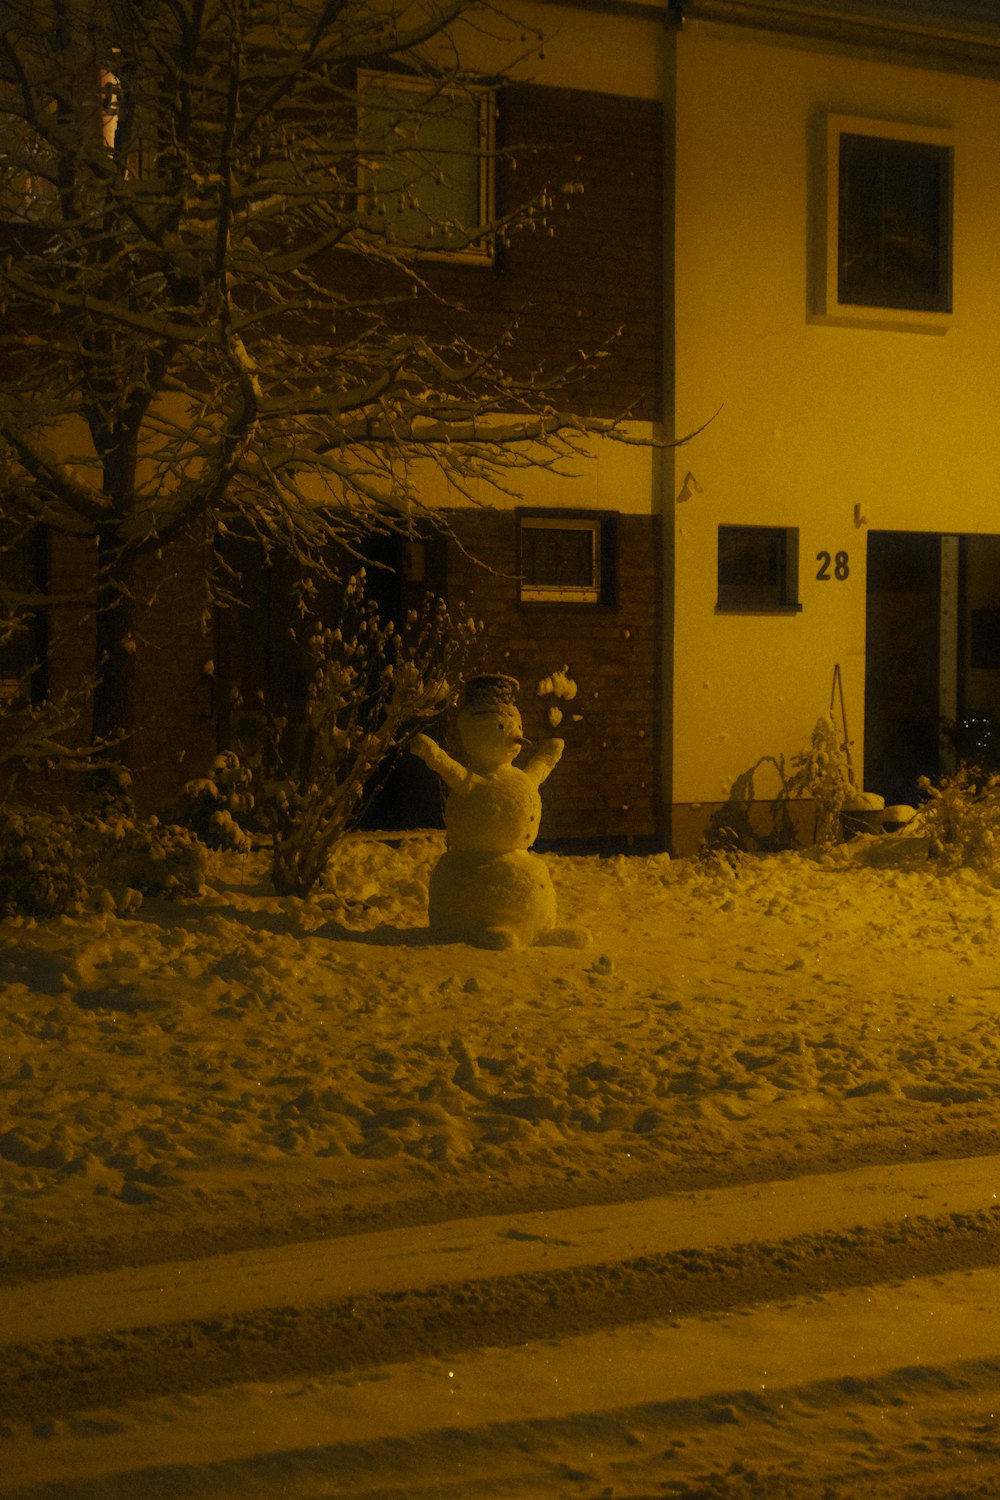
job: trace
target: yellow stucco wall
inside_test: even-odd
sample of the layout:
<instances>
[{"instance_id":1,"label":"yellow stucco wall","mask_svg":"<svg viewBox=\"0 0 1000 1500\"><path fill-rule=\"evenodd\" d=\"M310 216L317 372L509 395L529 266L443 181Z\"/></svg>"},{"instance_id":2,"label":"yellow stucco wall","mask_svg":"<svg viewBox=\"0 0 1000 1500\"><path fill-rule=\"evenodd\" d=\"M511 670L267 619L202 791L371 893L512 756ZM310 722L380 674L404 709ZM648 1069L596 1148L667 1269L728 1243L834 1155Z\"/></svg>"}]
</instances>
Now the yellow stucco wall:
<instances>
[{"instance_id":1,"label":"yellow stucco wall","mask_svg":"<svg viewBox=\"0 0 1000 1500\"><path fill-rule=\"evenodd\" d=\"M863 764L866 529L1000 533L1000 83L762 39L756 33L694 23L676 37L676 431L683 434L719 412L706 431L676 455L673 489L675 605L664 648L673 661L673 727L665 759L665 801L677 803L724 800L735 778L764 754L795 754L829 704L835 663L842 671L855 763ZM823 184L822 123L828 112L947 127L954 131L954 317L943 335L830 325L815 316L811 288L817 264L818 213ZM727 523L799 527L801 613L789 616L716 615L717 527ZM843 582L816 580L819 550L849 553L850 576Z\"/></svg>"}]
</instances>

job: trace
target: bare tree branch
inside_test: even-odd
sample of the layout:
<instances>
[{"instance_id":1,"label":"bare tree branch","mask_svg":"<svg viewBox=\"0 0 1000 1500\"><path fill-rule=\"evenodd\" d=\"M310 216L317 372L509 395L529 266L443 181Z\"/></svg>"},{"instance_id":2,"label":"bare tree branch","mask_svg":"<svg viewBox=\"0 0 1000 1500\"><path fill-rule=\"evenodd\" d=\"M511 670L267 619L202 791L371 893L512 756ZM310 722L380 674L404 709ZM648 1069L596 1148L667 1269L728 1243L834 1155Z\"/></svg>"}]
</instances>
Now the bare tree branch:
<instances>
[{"instance_id":1,"label":"bare tree branch","mask_svg":"<svg viewBox=\"0 0 1000 1500\"><path fill-rule=\"evenodd\" d=\"M523 469L570 464L596 440L635 441L621 420L586 413L586 382L607 350L584 351L565 367L542 372L521 357L517 327L485 329L424 251L460 256L548 222L553 202L547 190L512 201L483 224L464 219L446 191L451 175L485 170L484 106L503 69L481 78L462 58L461 36L488 31L513 65L537 44L491 0L5 0L0 13L0 341L0 455L11 480L0 502L0 520L37 521L98 539L101 607L115 617L100 627L100 683L125 666L139 557L193 526L240 527L322 575L336 546L359 550L364 532L410 531L415 513L434 509L425 485L429 465L443 490L480 503L484 489L510 496ZM432 131L443 120L471 128L471 142L442 155ZM124 709L97 727L105 740L129 733ZM451 332L433 335L435 308ZM118 690L101 686L103 714Z\"/></svg>"}]
</instances>

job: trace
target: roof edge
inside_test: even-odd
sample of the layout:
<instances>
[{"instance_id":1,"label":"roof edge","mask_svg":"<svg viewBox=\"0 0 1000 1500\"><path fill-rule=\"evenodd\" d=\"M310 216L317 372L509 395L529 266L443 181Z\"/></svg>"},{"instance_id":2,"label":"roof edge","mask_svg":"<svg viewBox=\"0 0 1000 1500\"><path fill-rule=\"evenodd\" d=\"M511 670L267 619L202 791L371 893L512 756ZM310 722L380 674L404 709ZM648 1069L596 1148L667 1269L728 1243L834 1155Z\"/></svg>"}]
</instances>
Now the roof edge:
<instances>
[{"instance_id":1,"label":"roof edge","mask_svg":"<svg viewBox=\"0 0 1000 1500\"><path fill-rule=\"evenodd\" d=\"M864 10L845 4L834 6L813 4L806 0L672 0L672 11L682 20L706 21L893 52L994 70L1000 69L1000 22L961 20L943 15L916 15L895 5L872 6Z\"/></svg>"}]
</instances>

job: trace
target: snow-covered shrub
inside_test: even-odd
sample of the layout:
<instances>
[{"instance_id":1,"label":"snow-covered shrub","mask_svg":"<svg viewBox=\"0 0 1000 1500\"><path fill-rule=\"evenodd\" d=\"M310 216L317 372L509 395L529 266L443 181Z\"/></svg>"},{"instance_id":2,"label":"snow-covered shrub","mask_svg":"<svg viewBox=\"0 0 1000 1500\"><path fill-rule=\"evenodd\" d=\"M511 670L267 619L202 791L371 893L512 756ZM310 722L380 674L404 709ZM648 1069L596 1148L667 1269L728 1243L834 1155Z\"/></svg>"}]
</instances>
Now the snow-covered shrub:
<instances>
[{"instance_id":1,"label":"snow-covered shrub","mask_svg":"<svg viewBox=\"0 0 1000 1500\"><path fill-rule=\"evenodd\" d=\"M76 912L95 901L112 909L120 904L108 892L128 893L133 907L140 896L152 894L197 895L203 888L207 872L205 849L192 831L151 818L140 821L134 810L129 774L122 767L107 767L91 781L81 812L0 807L0 917L28 916L41 917Z\"/></svg>"},{"instance_id":2,"label":"snow-covered shrub","mask_svg":"<svg viewBox=\"0 0 1000 1500\"><path fill-rule=\"evenodd\" d=\"M814 810L813 843L826 846L843 838L841 815L858 797L849 754L849 743L838 728L834 715L829 712L816 721L808 748L792 757L790 766L782 755L765 755L735 780L727 804L714 816L708 847L755 852L773 852L799 846L801 841L791 810L793 803L810 802ZM755 778L765 768L778 783L773 798L759 797Z\"/></svg>"},{"instance_id":3,"label":"snow-covered shrub","mask_svg":"<svg viewBox=\"0 0 1000 1500\"><path fill-rule=\"evenodd\" d=\"M814 803L816 816L814 838L815 843L825 845L840 841L842 837L841 814L858 794L848 753L848 745L838 728L833 713L827 713L818 720L812 732L810 747L792 758L790 774L786 777L780 796L787 801L809 797Z\"/></svg>"},{"instance_id":4,"label":"snow-covered shrub","mask_svg":"<svg viewBox=\"0 0 1000 1500\"><path fill-rule=\"evenodd\" d=\"M104 746L73 744L91 685L83 684L77 689L37 703L30 701L26 677L18 690L0 699L0 803L8 803L23 783L54 772L90 773L103 762Z\"/></svg>"},{"instance_id":5,"label":"snow-covered shrub","mask_svg":"<svg viewBox=\"0 0 1000 1500\"><path fill-rule=\"evenodd\" d=\"M206 848L190 830L152 818L143 821L84 819L74 825L80 858L88 871L92 887L131 890L147 895L196 896L204 889L207 873Z\"/></svg>"},{"instance_id":6,"label":"snow-covered shrub","mask_svg":"<svg viewBox=\"0 0 1000 1500\"><path fill-rule=\"evenodd\" d=\"M248 854L252 849L252 837L247 825L254 810L253 775L251 767L243 763L233 751L226 751L216 757L208 776L191 780L185 786L174 815L177 823L192 830L206 847Z\"/></svg>"},{"instance_id":7,"label":"snow-covered shrub","mask_svg":"<svg viewBox=\"0 0 1000 1500\"><path fill-rule=\"evenodd\" d=\"M1000 863L1000 774L985 774L977 768L964 766L935 786L926 777L920 778L919 787L927 799L919 811L919 831L928 839L930 855L948 869L963 867L994 868Z\"/></svg>"},{"instance_id":8,"label":"snow-covered shrub","mask_svg":"<svg viewBox=\"0 0 1000 1500\"><path fill-rule=\"evenodd\" d=\"M421 615L411 613L400 630L392 621L382 623L375 602L366 595L363 569L345 584L338 623L330 627L311 622L307 635L308 683L303 723L293 724L272 716L263 704L264 747L254 780L255 811L260 825L273 839L272 880L279 894L307 895L322 875L336 842L358 819L377 790L394 753L449 706L477 638L473 622L451 616L442 600L429 598Z\"/></svg>"},{"instance_id":9,"label":"snow-covered shrub","mask_svg":"<svg viewBox=\"0 0 1000 1500\"><path fill-rule=\"evenodd\" d=\"M37 917L77 911L85 905L90 887L80 862L69 819L33 811L0 809L0 917L7 919L19 915Z\"/></svg>"},{"instance_id":10,"label":"snow-covered shrub","mask_svg":"<svg viewBox=\"0 0 1000 1500\"><path fill-rule=\"evenodd\" d=\"M111 766L90 779L83 813L72 821L79 859L85 863L92 885L129 888L143 894L198 894L204 885L207 871L206 850L193 831L155 817L139 818L133 802L131 776L125 767Z\"/></svg>"}]
</instances>

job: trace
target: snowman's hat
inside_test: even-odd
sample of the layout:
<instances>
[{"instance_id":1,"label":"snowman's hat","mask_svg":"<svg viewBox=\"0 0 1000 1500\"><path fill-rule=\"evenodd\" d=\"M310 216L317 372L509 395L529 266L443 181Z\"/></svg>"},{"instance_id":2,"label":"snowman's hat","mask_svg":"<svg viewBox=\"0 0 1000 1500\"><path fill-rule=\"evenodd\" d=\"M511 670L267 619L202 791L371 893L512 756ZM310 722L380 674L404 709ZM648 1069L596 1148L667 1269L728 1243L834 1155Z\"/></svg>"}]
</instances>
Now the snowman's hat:
<instances>
[{"instance_id":1,"label":"snowman's hat","mask_svg":"<svg viewBox=\"0 0 1000 1500\"><path fill-rule=\"evenodd\" d=\"M466 682L460 707L472 713L483 713L495 711L499 708L516 705L516 698L519 691L519 682L512 677L500 674L481 674L471 678Z\"/></svg>"}]
</instances>

